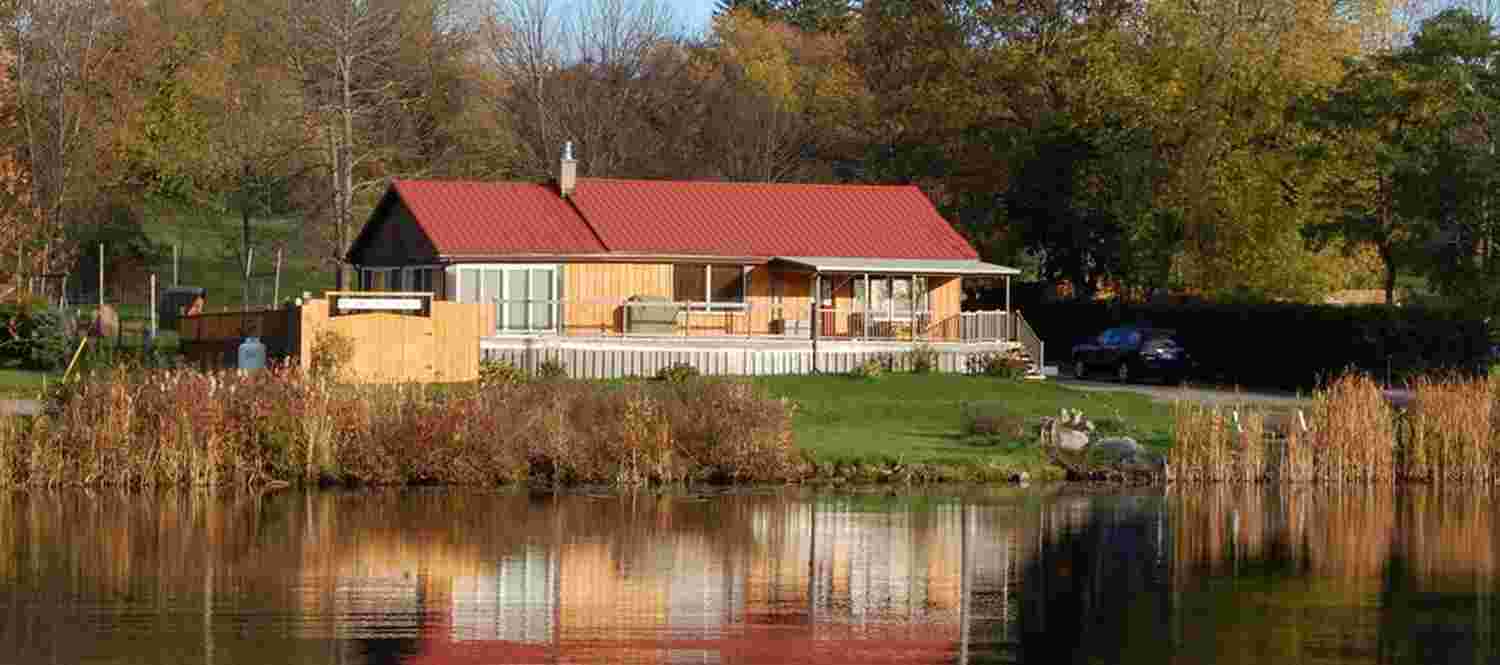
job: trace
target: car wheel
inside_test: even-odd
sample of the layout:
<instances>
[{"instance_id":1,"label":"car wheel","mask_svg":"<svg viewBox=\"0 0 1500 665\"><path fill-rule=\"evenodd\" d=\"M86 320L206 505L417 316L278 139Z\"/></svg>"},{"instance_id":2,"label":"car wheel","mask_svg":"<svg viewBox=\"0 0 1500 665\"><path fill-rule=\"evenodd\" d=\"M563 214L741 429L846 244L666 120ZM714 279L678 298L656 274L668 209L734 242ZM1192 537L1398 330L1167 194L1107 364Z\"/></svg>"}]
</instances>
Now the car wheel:
<instances>
[{"instance_id":1,"label":"car wheel","mask_svg":"<svg viewBox=\"0 0 1500 665\"><path fill-rule=\"evenodd\" d=\"M1127 362L1121 362L1116 369L1116 379L1121 383L1129 383L1131 379L1131 373Z\"/></svg>"},{"instance_id":2,"label":"car wheel","mask_svg":"<svg viewBox=\"0 0 1500 665\"><path fill-rule=\"evenodd\" d=\"M1074 378L1079 379L1085 378L1087 371L1087 365L1081 360L1076 360L1073 367L1073 372Z\"/></svg>"}]
</instances>

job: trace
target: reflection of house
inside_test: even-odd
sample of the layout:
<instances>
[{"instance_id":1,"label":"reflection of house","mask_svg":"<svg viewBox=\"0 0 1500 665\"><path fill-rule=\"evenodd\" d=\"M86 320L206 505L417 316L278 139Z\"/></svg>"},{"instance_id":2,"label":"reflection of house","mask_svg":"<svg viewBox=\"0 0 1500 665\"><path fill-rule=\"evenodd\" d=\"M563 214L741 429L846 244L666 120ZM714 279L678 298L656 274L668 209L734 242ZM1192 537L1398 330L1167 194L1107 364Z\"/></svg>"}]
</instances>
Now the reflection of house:
<instances>
[{"instance_id":1,"label":"reflection of house","mask_svg":"<svg viewBox=\"0 0 1500 665\"><path fill-rule=\"evenodd\" d=\"M595 539L569 540L552 545L532 541L487 560L475 550L472 561L454 561L446 551L439 566L422 543L360 548L359 554L391 559L346 561L333 567L340 571L334 607L342 637L421 635L417 662L693 662L778 663L817 660L844 662L953 662L965 637L963 618L989 620L967 603L964 573L993 580L1009 553L995 548L1009 540L997 537L963 538L987 530L956 505L867 511L837 502L819 505L774 503L754 514L751 541L719 541L710 533L662 530L626 545ZM984 553L980 561L972 550L964 564L966 546Z\"/></svg>"}]
</instances>

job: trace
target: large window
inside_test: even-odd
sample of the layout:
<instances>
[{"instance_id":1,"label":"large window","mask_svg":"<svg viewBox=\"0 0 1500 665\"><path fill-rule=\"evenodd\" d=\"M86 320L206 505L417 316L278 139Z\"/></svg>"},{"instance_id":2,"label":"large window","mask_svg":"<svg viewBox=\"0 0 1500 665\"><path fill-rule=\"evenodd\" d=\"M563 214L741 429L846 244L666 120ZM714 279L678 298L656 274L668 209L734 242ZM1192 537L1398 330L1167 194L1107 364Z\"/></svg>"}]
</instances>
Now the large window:
<instances>
[{"instance_id":1,"label":"large window","mask_svg":"<svg viewBox=\"0 0 1500 665\"><path fill-rule=\"evenodd\" d=\"M856 307L869 311L873 318L879 320L891 319L904 321L910 317L914 309L918 315L927 313L929 302L926 276L903 276L869 275L867 281L864 275L853 278Z\"/></svg>"},{"instance_id":2,"label":"large window","mask_svg":"<svg viewBox=\"0 0 1500 665\"><path fill-rule=\"evenodd\" d=\"M745 304L746 270L742 265L675 264L673 268L673 301L689 303L695 308L710 309L741 309Z\"/></svg>"},{"instance_id":3,"label":"large window","mask_svg":"<svg viewBox=\"0 0 1500 665\"><path fill-rule=\"evenodd\" d=\"M560 307L557 295L558 268L553 265L493 265L461 266L456 269L456 284L450 279L450 292L458 302L475 303L496 303L497 332L526 332L555 330Z\"/></svg>"}]
</instances>

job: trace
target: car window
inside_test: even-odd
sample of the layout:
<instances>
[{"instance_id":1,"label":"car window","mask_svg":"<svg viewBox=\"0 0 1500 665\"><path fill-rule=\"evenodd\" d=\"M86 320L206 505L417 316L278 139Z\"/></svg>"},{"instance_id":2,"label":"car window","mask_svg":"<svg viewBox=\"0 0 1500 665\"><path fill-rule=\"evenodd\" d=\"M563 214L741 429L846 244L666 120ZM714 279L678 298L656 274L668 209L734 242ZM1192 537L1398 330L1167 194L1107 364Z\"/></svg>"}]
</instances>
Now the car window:
<instances>
[{"instance_id":1,"label":"car window","mask_svg":"<svg viewBox=\"0 0 1500 665\"><path fill-rule=\"evenodd\" d=\"M1119 345L1124 330L1118 329L1108 329L1099 335L1098 341L1100 345L1109 346Z\"/></svg>"},{"instance_id":2,"label":"car window","mask_svg":"<svg viewBox=\"0 0 1500 665\"><path fill-rule=\"evenodd\" d=\"M1135 346L1140 344L1141 340L1141 333L1137 330L1132 330L1125 335L1124 346Z\"/></svg>"}]
</instances>

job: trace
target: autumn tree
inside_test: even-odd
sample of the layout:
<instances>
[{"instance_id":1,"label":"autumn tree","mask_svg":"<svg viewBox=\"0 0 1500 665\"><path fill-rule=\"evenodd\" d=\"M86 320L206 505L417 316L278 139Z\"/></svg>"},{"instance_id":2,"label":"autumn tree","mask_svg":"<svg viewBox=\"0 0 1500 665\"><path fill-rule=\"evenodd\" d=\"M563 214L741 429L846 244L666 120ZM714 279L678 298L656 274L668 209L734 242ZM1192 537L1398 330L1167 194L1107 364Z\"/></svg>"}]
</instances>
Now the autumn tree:
<instances>
[{"instance_id":1,"label":"autumn tree","mask_svg":"<svg viewBox=\"0 0 1500 665\"><path fill-rule=\"evenodd\" d=\"M85 188L100 163L100 128L108 126L111 109L100 104L106 74L122 44L117 14L107 0L8 0L1 5L0 49L10 57L5 104L16 171L23 188L15 197L23 203L10 249L16 253L18 286L22 274L49 273L69 263L75 251L68 227L89 204Z\"/></svg>"}]
</instances>

